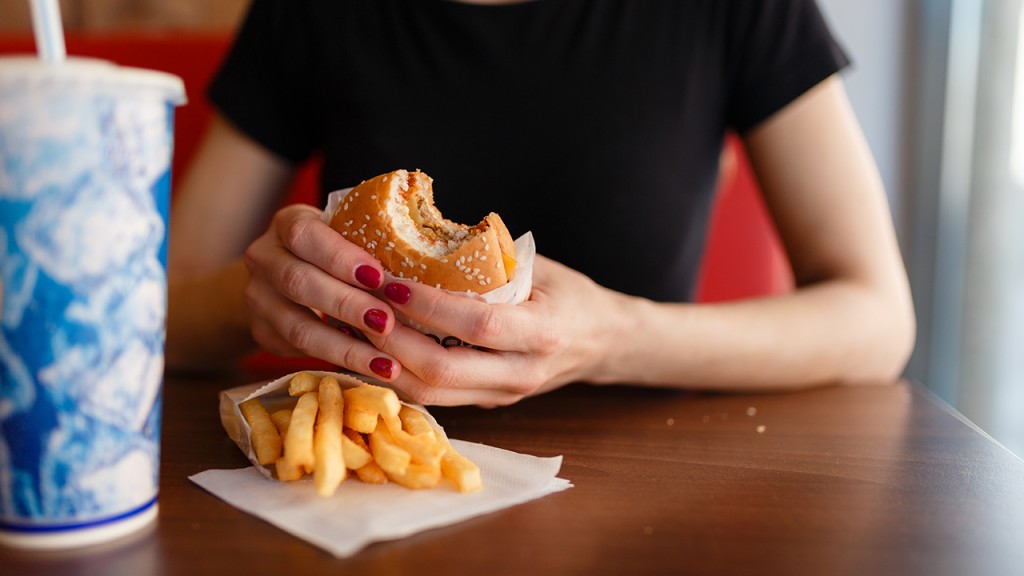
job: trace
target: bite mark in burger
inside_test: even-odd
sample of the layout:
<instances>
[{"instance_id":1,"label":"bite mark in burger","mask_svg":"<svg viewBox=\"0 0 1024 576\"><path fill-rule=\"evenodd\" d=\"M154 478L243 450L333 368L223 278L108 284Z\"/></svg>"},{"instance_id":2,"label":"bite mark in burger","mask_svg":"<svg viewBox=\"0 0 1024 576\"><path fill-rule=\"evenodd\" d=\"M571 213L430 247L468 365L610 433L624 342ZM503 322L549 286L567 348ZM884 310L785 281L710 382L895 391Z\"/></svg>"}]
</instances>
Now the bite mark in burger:
<instances>
[{"instance_id":1,"label":"bite mark in burger","mask_svg":"<svg viewBox=\"0 0 1024 576\"><path fill-rule=\"evenodd\" d=\"M362 247L375 257L392 275L453 291L469 291L482 294L506 284L512 279L516 262L513 240L501 218L492 212L475 226L456 223L444 218L434 204L432 179L421 171L396 170L365 181L351 190L340 203L330 222L331 226L350 241Z\"/></svg>"}]
</instances>

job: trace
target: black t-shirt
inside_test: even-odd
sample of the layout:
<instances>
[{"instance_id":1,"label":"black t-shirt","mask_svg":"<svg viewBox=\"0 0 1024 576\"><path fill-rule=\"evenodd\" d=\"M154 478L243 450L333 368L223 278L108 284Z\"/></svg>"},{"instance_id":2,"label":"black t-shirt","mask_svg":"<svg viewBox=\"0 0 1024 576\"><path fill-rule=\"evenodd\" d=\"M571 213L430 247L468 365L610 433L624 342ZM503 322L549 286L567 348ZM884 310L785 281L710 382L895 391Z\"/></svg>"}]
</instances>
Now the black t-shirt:
<instances>
[{"instance_id":1,"label":"black t-shirt","mask_svg":"<svg viewBox=\"0 0 1024 576\"><path fill-rule=\"evenodd\" d=\"M321 189L326 193L399 168L420 169L434 178L436 203L447 218L473 225L491 210L500 213L514 236L533 231L539 252L567 264L610 288L663 301L689 300L698 271L717 174L718 157L727 129L743 133L848 63L831 36L813 0L539 0L516 4L483 6L440 0L254 0L240 33L209 93L214 104L231 123L272 151L296 163L322 153Z\"/></svg>"}]
</instances>

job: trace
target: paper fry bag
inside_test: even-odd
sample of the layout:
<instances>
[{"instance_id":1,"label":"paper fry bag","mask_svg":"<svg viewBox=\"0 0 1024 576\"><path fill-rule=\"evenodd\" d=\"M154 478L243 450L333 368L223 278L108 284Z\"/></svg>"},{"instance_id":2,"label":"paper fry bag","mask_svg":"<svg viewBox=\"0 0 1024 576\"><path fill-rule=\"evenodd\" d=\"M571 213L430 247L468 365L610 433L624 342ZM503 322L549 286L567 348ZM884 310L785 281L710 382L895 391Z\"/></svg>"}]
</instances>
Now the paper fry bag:
<instances>
[{"instance_id":1,"label":"paper fry bag","mask_svg":"<svg viewBox=\"0 0 1024 576\"><path fill-rule=\"evenodd\" d=\"M222 425L229 436L261 474L268 478L273 478L274 474L272 470L260 464L250 441L251 429L241 412L240 404L250 399L259 397L270 413L280 407L291 406L297 399L288 395L288 385L295 373L293 373L267 383L256 383L221 391L219 410ZM343 389L350 388L370 383L350 375L340 373L308 370L307 372L321 378L328 375L334 377ZM448 439L443 429L423 406L403 402L403 404L417 410L425 415L428 422L440 438ZM372 385L383 385L375 381Z\"/></svg>"}]
</instances>

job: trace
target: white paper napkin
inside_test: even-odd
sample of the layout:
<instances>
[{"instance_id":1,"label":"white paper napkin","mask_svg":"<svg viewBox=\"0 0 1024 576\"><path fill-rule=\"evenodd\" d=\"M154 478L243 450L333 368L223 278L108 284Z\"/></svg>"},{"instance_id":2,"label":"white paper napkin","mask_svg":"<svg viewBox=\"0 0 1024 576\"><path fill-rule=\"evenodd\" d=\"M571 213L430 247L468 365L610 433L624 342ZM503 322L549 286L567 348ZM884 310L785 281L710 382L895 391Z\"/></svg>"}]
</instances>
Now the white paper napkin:
<instances>
[{"instance_id":1,"label":"white paper napkin","mask_svg":"<svg viewBox=\"0 0 1024 576\"><path fill-rule=\"evenodd\" d=\"M520 454L484 445L452 440L452 446L479 465L484 486L480 491L464 494L445 484L426 490L410 490L394 484L368 485L353 479L346 480L332 498L323 498L317 494L312 480L307 479L292 483L282 483L265 477L253 467L235 470L209 470L190 477L192 481L234 506L260 518L339 557L351 556L371 542L401 538L421 531L454 523L545 496L572 487L571 483L556 476L561 464L561 457L543 458Z\"/></svg>"},{"instance_id":2,"label":"white paper napkin","mask_svg":"<svg viewBox=\"0 0 1024 576\"><path fill-rule=\"evenodd\" d=\"M367 485L354 478L346 479L331 498L320 497L311 478L293 482L281 482L273 478L269 470L258 465L248 441L249 429L238 408L239 403L251 397L261 396L270 399L284 391L290 375L268 383L238 387L221 393L221 419L225 430L255 465L247 468L232 470L208 470L189 477L192 481L235 507L254 515L339 557L350 556L372 542L400 538L424 530L454 523L542 497L572 487L570 481L558 477L562 456L541 458L479 444L450 439L452 446L480 467L483 488L477 492L460 493L444 480L435 489L411 490L395 484ZM428 420L441 435L445 432L427 412ZM349 379L342 381L343 386L352 385Z\"/></svg>"}]
</instances>

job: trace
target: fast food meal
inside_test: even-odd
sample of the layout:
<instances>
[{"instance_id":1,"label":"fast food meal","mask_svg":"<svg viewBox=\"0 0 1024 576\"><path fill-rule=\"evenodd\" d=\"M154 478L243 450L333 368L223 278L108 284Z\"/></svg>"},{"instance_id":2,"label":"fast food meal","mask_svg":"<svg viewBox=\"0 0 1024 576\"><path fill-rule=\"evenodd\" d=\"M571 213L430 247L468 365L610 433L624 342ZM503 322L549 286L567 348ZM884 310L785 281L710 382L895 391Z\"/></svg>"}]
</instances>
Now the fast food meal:
<instances>
[{"instance_id":1,"label":"fast food meal","mask_svg":"<svg viewBox=\"0 0 1024 576\"><path fill-rule=\"evenodd\" d=\"M288 387L289 396L295 400L289 406L269 412L261 397L250 398L238 405L243 417L250 427L250 444L260 464L272 469L279 481L295 481L311 473L318 493L325 497L332 496L352 471L360 481L373 484L392 482L411 489L434 488L445 477L460 493L481 489L482 483L478 466L455 450L443 435L436 431L424 413L401 402L392 389L369 384L344 375L317 375L310 372L301 372L291 377ZM349 379L343 389L338 379Z\"/></svg>"},{"instance_id":2,"label":"fast food meal","mask_svg":"<svg viewBox=\"0 0 1024 576\"><path fill-rule=\"evenodd\" d=\"M516 255L512 237L500 217L492 212L475 226L459 224L444 218L434 204L432 179L421 171L396 170L365 181L348 192L330 219L330 225L349 240L372 253L392 275L454 291L469 291L482 294L504 285L511 281L516 265Z\"/></svg>"}]
</instances>

